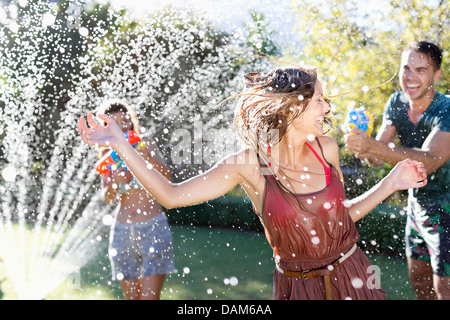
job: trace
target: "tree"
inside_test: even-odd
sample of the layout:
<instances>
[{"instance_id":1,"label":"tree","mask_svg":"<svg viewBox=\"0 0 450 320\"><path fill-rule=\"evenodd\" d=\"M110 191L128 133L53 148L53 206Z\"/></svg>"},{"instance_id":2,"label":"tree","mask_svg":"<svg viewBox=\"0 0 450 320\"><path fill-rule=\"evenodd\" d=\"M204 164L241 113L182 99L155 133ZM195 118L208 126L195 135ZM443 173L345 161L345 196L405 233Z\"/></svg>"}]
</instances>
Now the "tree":
<instances>
[{"instance_id":1,"label":"tree","mask_svg":"<svg viewBox=\"0 0 450 320\"><path fill-rule=\"evenodd\" d=\"M2 36L0 38L0 67L5 80L0 93L0 99L4 104L2 115L0 121L3 125L15 123L21 116L27 115L27 119L16 130L27 137L27 142L31 148L30 164L46 162L51 156L55 139L54 131L60 128L62 118L61 113L65 111L66 103L70 100L70 96L79 81L83 66L83 58L87 53L88 38L82 31L91 24L100 24L107 30L115 20L105 20L105 12L110 11L110 7L106 5L99 10L86 11L81 4L77 5L67 0L62 0L50 2L41 0L33 1L15 2L7 0L2 0L9 14L9 19L1 23Z\"/></svg>"},{"instance_id":2,"label":"tree","mask_svg":"<svg viewBox=\"0 0 450 320\"><path fill-rule=\"evenodd\" d=\"M220 147L226 137L230 140L234 139L229 124L233 122L234 111L230 104L218 108L217 105L235 91L238 84L235 79L242 63L235 63L238 53L234 51L231 35L216 31L208 22L191 11L182 11L171 6L136 21L123 14L109 30L94 26L90 29L89 48L83 62L82 80L78 84L72 100L68 102L69 112L77 114L81 111L78 107L80 103L91 109L96 108L111 98L121 98L134 106L147 134L151 134L178 179L183 179L199 170L204 170L224 155ZM217 130L226 130L229 134L218 133Z\"/></svg>"},{"instance_id":3,"label":"tree","mask_svg":"<svg viewBox=\"0 0 450 320\"><path fill-rule=\"evenodd\" d=\"M399 89L398 72L402 47L413 40L425 40L434 42L444 48L443 77L437 88L442 93L450 94L449 81L449 58L448 51L450 40L448 31L450 22L449 1L384 1L364 11L360 1L352 0L325 0L320 2L305 0L296 0L291 2L297 23L294 28L302 42L302 51L299 55L293 50L285 52L283 60L294 62L303 61L317 67L322 81L326 82L327 93L330 97L335 110L334 128L330 134L343 146L343 136L340 127L343 123L348 109L352 107L364 106L375 116L375 135L381 122L384 106L390 94ZM383 170L369 168L363 163L341 148L342 166L347 167L359 167L370 173L364 178L365 184L353 192L359 193L390 170L387 164Z\"/></svg>"},{"instance_id":4,"label":"tree","mask_svg":"<svg viewBox=\"0 0 450 320\"><path fill-rule=\"evenodd\" d=\"M28 157L22 157L22 167L38 169L34 174L43 173L51 164L56 155L64 163L70 159L77 137L74 126L78 117L90 110L96 109L110 98L122 98L135 107L147 133L151 134L176 174L183 171L187 164L194 164L188 174L203 170L225 154L219 149L224 142L219 140L235 141L230 124L233 120L234 111L231 103L217 107L220 102L235 93L240 85L236 78L246 60L238 61L242 54L234 50L241 41L228 34L216 31L207 20L188 10L184 11L169 7L137 20L128 16L126 11L115 12L109 4L101 5L93 3L88 7L82 3L65 0L54 2L40 0L24 2L8 2L8 8L16 8L16 13L3 26L0 41L0 67L3 71L3 83L0 94L2 113L0 121L5 127L0 132L5 134L2 161L9 162L6 157L17 152L11 151L17 147L15 136L5 130L14 128L20 134L17 138L27 144ZM190 139L184 162L174 160L174 144L179 146L179 137L173 137L176 131L187 132ZM66 136L65 146L54 146L62 143L62 136ZM202 143L207 144L205 153ZM261 22L263 18L258 16L257 20ZM209 140L202 139L209 136Z\"/></svg>"},{"instance_id":5,"label":"tree","mask_svg":"<svg viewBox=\"0 0 450 320\"><path fill-rule=\"evenodd\" d=\"M293 61L302 60L318 67L320 77L327 82L328 94L332 96L338 96L335 100L337 116L340 123L348 105L364 105L377 116L381 114L386 100L393 90L399 89L397 76L389 82L375 89L370 88L384 83L397 74L401 49L405 44L413 40L427 40L435 42L444 49L443 80L438 87L441 92L448 93L448 70L449 60L444 58L449 55L447 49L450 41L448 31L449 23L449 3L445 1L436 1L433 5L428 1L407 1L399 2L387 1L376 7L370 7L371 12L361 15L361 5L355 0L329 0L318 2L303 0L292 1L293 10L297 16L298 24L294 27L302 41L303 51L301 56L291 54L286 57ZM339 96L342 92L351 92L351 94Z\"/></svg>"},{"instance_id":6,"label":"tree","mask_svg":"<svg viewBox=\"0 0 450 320\"><path fill-rule=\"evenodd\" d=\"M273 40L273 36L276 31L270 27L270 23L266 19L263 13L261 13L253 10L249 12L252 19L252 21L244 25L248 33L247 40L247 46L255 51L268 56L274 56L279 54L277 46Z\"/></svg>"}]
</instances>

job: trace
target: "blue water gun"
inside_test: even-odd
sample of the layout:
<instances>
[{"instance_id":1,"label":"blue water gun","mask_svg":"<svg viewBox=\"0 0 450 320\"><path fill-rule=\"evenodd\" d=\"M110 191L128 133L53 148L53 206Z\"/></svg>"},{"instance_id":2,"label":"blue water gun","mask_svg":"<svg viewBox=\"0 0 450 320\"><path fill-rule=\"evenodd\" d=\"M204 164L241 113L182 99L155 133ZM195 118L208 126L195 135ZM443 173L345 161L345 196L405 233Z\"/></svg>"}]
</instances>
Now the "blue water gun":
<instances>
[{"instance_id":1,"label":"blue water gun","mask_svg":"<svg viewBox=\"0 0 450 320\"><path fill-rule=\"evenodd\" d=\"M96 170L100 175L108 172L109 171L116 170L122 167L124 167L127 171L127 167L125 163L114 149L112 149L99 160L96 165ZM128 141L134 148L143 144L140 137L136 135L136 133L132 130L130 130L125 133L125 135Z\"/></svg>"},{"instance_id":2,"label":"blue water gun","mask_svg":"<svg viewBox=\"0 0 450 320\"><path fill-rule=\"evenodd\" d=\"M345 134L353 135L352 130L356 129L360 129L366 132L367 135L370 136L373 130L373 126L374 120L372 114L363 107L359 107L361 108L354 109L349 112L346 117L344 124L342 128Z\"/></svg>"}]
</instances>

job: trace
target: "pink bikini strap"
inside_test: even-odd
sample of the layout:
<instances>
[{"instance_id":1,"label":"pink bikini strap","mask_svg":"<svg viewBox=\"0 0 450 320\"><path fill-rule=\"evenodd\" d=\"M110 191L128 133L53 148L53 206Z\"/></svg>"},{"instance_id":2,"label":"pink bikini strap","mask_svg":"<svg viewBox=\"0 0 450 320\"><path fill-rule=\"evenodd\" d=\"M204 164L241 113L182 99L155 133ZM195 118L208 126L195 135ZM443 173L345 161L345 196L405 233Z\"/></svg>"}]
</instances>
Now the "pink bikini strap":
<instances>
[{"instance_id":1,"label":"pink bikini strap","mask_svg":"<svg viewBox=\"0 0 450 320\"><path fill-rule=\"evenodd\" d=\"M326 184L327 186L330 184L331 180L331 169L325 165L325 164L321 158L319 156L316 151L312 148L308 142L305 142L306 144L314 154L316 157L320 162L323 165L326 177Z\"/></svg>"}]
</instances>

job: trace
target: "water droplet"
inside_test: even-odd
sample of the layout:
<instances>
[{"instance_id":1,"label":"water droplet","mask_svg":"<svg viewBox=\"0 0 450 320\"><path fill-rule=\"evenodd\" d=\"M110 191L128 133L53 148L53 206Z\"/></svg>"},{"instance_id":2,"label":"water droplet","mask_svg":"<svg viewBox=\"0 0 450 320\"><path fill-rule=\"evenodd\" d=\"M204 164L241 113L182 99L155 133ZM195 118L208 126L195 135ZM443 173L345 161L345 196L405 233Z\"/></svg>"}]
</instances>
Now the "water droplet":
<instances>
[{"instance_id":1,"label":"water droplet","mask_svg":"<svg viewBox=\"0 0 450 320\"><path fill-rule=\"evenodd\" d=\"M408 103L408 98L403 92L400 96L400 100L404 103Z\"/></svg>"},{"instance_id":2,"label":"water droplet","mask_svg":"<svg viewBox=\"0 0 450 320\"><path fill-rule=\"evenodd\" d=\"M9 25L9 30L14 33L17 33L19 30L19 25L15 22L10 22Z\"/></svg>"},{"instance_id":3,"label":"water droplet","mask_svg":"<svg viewBox=\"0 0 450 320\"><path fill-rule=\"evenodd\" d=\"M347 199L343 201L343 205L347 208L350 208L352 205L350 200Z\"/></svg>"},{"instance_id":4,"label":"water droplet","mask_svg":"<svg viewBox=\"0 0 450 320\"><path fill-rule=\"evenodd\" d=\"M312 243L316 245L320 243L320 241L319 237L316 236L311 239Z\"/></svg>"},{"instance_id":5,"label":"water droplet","mask_svg":"<svg viewBox=\"0 0 450 320\"><path fill-rule=\"evenodd\" d=\"M42 18L42 26L45 27L52 26L55 22L57 17L50 13L45 13Z\"/></svg>"},{"instance_id":6,"label":"water droplet","mask_svg":"<svg viewBox=\"0 0 450 320\"><path fill-rule=\"evenodd\" d=\"M353 287L357 289L358 289L362 288L364 283L363 282L360 278L353 278L351 282Z\"/></svg>"},{"instance_id":7,"label":"water droplet","mask_svg":"<svg viewBox=\"0 0 450 320\"><path fill-rule=\"evenodd\" d=\"M78 30L80 35L84 37L87 37L89 34L89 30L85 27L80 27Z\"/></svg>"},{"instance_id":8,"label":"water droplet","mask_svg":"<svg viewBox=\"0 0 450 320\"><path fill-rule=\"evenodd\" d=\"M106 226L111 226L114 222L114 218L111 214L107 214L102 217L102 223Z\"/></svg>"},{"instance_id":9,"label":"water droplet","mask_svg":"<svg viewBox=\"0 0 450 320\"><path fill-rule=\"evenodd\" d=\"M116 249L115 248L111 248L109 251L109 255L112 257L118 256L117 255L118 253Z\"/></svg>"},{"instance_id":10,"label":"water droplet","mask_svg":"<svg viewBox=\"0 0 450 320\"><path fill-rule=\"evenodd\" d=\"M2 171L2 176L4 180L10 182L14 182L16 178L17 172L15 168L11 166L6 166Z\"/></svg>"}]
</instances>

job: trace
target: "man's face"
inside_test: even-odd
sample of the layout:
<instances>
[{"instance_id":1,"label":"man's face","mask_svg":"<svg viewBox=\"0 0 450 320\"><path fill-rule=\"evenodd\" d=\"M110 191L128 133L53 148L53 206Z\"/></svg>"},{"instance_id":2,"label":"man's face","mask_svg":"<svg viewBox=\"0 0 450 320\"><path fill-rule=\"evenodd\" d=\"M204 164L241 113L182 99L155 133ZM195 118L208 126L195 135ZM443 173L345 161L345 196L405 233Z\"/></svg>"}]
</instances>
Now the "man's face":
<instances>
[{"instance_id":1,"label":"man's face","mask_svg":"<svg viewBox=\"0 0 450 320\"><path fill-rule=\"evenodd\" d=\"M434 82L439 80L440 69L436 70L431 59L425 53L410 51L405 51L402 55L400 71L399 77L402 89L409 99L413 101L418 100L433 92L431 89L433 89Z\"/></svg>"}]
</instances>

